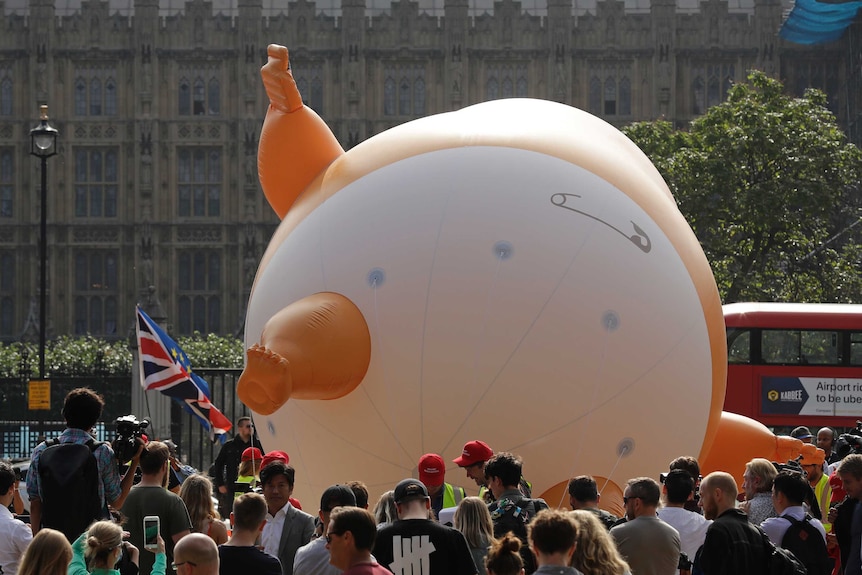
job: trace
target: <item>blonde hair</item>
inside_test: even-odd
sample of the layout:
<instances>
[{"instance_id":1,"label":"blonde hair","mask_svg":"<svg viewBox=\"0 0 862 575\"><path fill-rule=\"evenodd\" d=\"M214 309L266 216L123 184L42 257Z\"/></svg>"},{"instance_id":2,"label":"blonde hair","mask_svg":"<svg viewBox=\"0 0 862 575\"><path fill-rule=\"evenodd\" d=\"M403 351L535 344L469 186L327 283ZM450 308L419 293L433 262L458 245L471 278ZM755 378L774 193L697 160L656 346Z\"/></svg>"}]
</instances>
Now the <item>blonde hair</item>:
<instances>
[{"instance_id":1,"label":"blonde hair","mask_svg":"<svg viewBox=\"0 0 862 575\"><path fill-rule=\"evenodd\" d=\"M88 570L92 571L94 567L105 566L112 569L114 565L108 565L108 556L118 547L122 544L122 527L113 522L104 520L93 523L88 529L85 549L84 554L88 566Z\"/></svg>"},{"instance_id":2,"label":"blonde hair","mask_svg":"<svg viewBox=\"0 0 862 575\"><path fill-rule=\"evenodd\" d=\"M746 464L745 471L756 477L762 479L757 489L757 493L771 492L772 488L772 484L777 474L775 467L768 459L760 458L755 458Z\"/></svg>"},{"instance_id":3,"label":"blonde hair","mask_svg":"<svg viewBox=\"0 0 862 575\"><path fill-rule=\"evenodd\" d=\"M32 540L23 555L17 573L21 575L65 575L72 558L72 549L70 544L63 533L49 528L42 528Z\"/></svg>"},{"instance_id":4,"label":"blonde hair","mask_svg":"<svg viewBox=\"0 0 862 575\"><path fill-rule=\"evenodd\" d=\"M250 460L246 461L242 461L239 466L238 471L238 476L255 476L259 475L261 460Z\"/></svg>"},{"instance_id":5,"label":"blonde hair","mask_svg":"<svg viewBox=\"0 0 862 575\"><path fill-rule=\"evenodd\" d=\"M466 497L459 504L454 514L454 527L463 534L470 548L487 548L494 540L492 519L486 503L478 497Z\"/></svg>"},{"instance_id":6,"label":"blonde hair","mask_svg":"<svg viewBox=\"0 0 862 575\"><path fill-rule=\"evenodd\" d=\"M376 503L374 507L373 513L378 524L390 523L396 521L398 518L397 509L394 500L394 491L390 490L382 494Z\"/></svg>"},{"instance_id":7,"label":"blonde hair","mask_svg":"<svg viewBox=\"0 0 862 575\"><path fill-rule=\"evenodd\" d=\"M580 571L585 575L620 575L630 571L630 567L619 553L610 535L594 513L586 510L570 511L570 515L577 526L578 534L576 538L576 544L575 551L572 557L572 567Z\"/></svg>"},{"instance_id":8,"label":"blonde hair","mask_svg":"<svg viewBox=\"0 0 862 575\"><path fill-rule=\"evenodd\" d=\"M186 505L194 531L206 533L210 521L221 519L214 507L211 496L213 490L211 481L206 477L200 474L192 474L184 480L181 486L179 495Z\"/></svg>"}]
</instances>

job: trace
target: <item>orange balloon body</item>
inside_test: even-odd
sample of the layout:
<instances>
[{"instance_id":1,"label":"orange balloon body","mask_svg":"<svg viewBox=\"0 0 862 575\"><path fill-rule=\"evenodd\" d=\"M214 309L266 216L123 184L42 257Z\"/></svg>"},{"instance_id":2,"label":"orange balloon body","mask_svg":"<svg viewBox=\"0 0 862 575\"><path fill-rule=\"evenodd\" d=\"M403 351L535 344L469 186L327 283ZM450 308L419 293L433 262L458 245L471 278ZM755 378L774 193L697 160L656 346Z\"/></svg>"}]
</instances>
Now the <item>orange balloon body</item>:
<instances>
[{"instance_id":1,"label":"orange balloon body","mask_svg":"<svg viewBox=\"0 0 862 575\"><path fill-rule=\"evenodd\" d=\"M715 439L710 450L699 462L703 476L714 471L724 471L734 476L741 491L745 465L754 458L765 458L771 461L785 462L791 459L796 459L801 453L803 443L797 439L786 436L776 436L761 423L744 416L728 412L722 412Z\"/></svg>"}]
</instances>

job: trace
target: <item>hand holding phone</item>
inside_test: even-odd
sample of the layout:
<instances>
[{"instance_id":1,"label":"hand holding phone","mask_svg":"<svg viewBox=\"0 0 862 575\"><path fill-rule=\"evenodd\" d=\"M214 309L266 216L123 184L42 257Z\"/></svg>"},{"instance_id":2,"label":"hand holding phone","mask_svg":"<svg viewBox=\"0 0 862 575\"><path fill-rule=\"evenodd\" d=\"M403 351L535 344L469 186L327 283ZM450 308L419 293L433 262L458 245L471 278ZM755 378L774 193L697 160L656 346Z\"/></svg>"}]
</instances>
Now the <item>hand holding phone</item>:
<instances>
[{"instance_id":1,"label":"hand holding phone","mask_svg":"<svg viewBox=\"0 0 862 575\"><path fill-rule=\"evenodd\" d=\"M156 551L159 546L158 542L160 530L160 520L158 516L146 516L143 521L144 537L144 548L151 551Z\"/></svg>"}]
</instances>

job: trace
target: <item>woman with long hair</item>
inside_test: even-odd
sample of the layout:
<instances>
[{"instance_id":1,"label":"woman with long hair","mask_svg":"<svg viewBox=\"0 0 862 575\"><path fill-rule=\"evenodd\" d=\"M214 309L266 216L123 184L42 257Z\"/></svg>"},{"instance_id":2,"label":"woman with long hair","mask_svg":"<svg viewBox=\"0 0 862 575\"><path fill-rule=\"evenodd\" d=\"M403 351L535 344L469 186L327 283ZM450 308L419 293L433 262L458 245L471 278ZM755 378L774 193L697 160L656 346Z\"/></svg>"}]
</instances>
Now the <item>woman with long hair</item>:
<instances>
[{"instance_id":1,"label":"woman with long hair","mask_svg":"<svg viewBox=\"0 0 862 575\"><path fill-rule=\"evenodd\" d=\"M506 534L501 538L494 541L491 545L485 560L485 565L488 575L524 575L524 565L523 560L520 554L520 550L522 545L520 539L510 532Z\"/></svg>"},{"instance_id":2,"label":"woman with long hair","mask_svg":"<svg viewBox=\"0 0 862 575\"><path fill-rule=\"evenodd\" d=\"M619 553L611 537L596 515L589 511L583 510L577 510L570 513L577 526L578 534L576 540L576 545L572 560L572 567L587 575L624 575L630 573L630 567Z\"/></svg>"},{"instance_id":3,"label":"woman with long hair","mask_svg":"<svg viewBox=\"0 0 862 575\"><path fill-rule=\"evenodd\" d=\"M383 525L394 522L398 519L397 510L394 500L394 491L390 490L382 494L374 506L373 512L379 528Z\"/></svg>"},{"instance_id":4,"label":"woman with long hair","mask_svg":"<svg viewBox=\"0 0 862 575\"><path fill-rule=\"evenodd\" d=\"M218 546L227 542L227 530L214 506L212 498L213 488L211 481L205 476L198 474L194 474L185 479L181 486L179 495L186 505L192 525L192 531L204 534L213 539Z\"/></svg>"},{"instance_id":5,"label":"woman with long hair","mask_svg":"<svg viewBox=\"0 0 862 575\"><path fill-rule=\"evenodd\" d=\"M72 548L63 533L49 528L42 528L30 543L22 557L17 571L18 575L65 575L72 559Z\"/></svg>"},{"instance_id":6,"label":"woman with long hair","mask_svg":"<svg viewBox=\"0 0 862 575\"><path fill-rule=\"evenodd\" d=\"M127 541L123 540L124 533L121 526L111 521L104 520L93 523L71 546L72 556L67 572L68 575L87 575L92 573L102 575L120 575L116 567L124 555L128 554L133 564L138 565L139 551L136 547ZM159 535L155 561L150 575L165 575L166 567L166 558L164 542Z\"/></svg>"},{"instance_id":7,"label":"woman with long hair","mask_svg":"<svg viewBox=\"0 0 862 575\"><path fill-rule=\"evenodd\" d=\"M455 529L463 534L470 548L475 563L480 575L486 575L485 560L490 546L494 540L492 519L486 503L478 497L465 497L455 511L453 521Z\"/></svg>"}]
</instances>

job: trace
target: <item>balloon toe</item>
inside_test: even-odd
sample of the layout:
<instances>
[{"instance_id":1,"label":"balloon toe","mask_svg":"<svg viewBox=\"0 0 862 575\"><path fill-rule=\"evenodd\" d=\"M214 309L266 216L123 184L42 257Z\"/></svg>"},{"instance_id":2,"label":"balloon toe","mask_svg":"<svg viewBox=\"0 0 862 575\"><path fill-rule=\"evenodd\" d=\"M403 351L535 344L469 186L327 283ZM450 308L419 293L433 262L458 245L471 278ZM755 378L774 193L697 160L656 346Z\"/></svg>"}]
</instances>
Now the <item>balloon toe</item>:
<instances>
[{"instance_id":1,"label":"balloon toe","mask_svg":"<svg viewBox=\"0 0 862 575\"><path fill-rule=\"evenodd\" d=\"M292 377L288 360L262 346L256 344L247 350L248 362L238 382L237 389L238 396L243 403L255 412L265 415L271 415L289 400L292 390Z\"/></svg>"}]
</instances>

